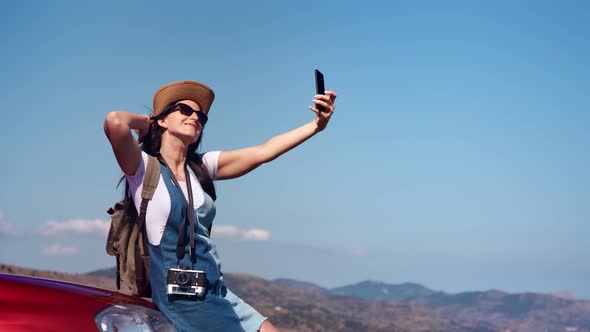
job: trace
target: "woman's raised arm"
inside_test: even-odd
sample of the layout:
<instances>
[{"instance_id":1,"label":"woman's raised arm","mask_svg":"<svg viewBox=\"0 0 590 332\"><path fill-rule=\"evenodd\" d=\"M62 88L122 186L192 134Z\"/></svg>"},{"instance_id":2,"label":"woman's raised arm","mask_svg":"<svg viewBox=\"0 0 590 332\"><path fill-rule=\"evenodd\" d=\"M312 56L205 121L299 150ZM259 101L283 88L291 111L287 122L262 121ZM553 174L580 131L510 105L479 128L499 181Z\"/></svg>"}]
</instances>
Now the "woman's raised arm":
<instances>
[{"instance_id":1,"label":"woman's raised arm","mask_svg":"<svg viewBox=\"0 0 590 332\"><path fill-rule=\"evenodd\" d=\"M321 112L315 107L308 107L317 114L315 120L293 130L276 136L261 145L235 150L221 152L219 157L217 175L217 179L229 179L238 177L246 174L253 170L262 164L273 160L288 151L294 148L325 128L335 109L334 102L337 93L327 90L325 95L315 95L314 104L324 106L326 112Z\"/></svg>"},{"instance_id":2,"label":"woman's raised arm","mask_svg":"<svg viewBox=\"0 0 590 332\"><path fill-rule=\"evenodd\" d=\"M122 111L112 111L107 114L104 124L104 130L106 135L109 140L118 163L122 171L127 175L134 175L141 163L141 153L138 142L132 135L131 130L135 130L140 137L143 137L148 131L151 121L149 115L145 114L138 114Z\"/></svg>"}]
</instances>

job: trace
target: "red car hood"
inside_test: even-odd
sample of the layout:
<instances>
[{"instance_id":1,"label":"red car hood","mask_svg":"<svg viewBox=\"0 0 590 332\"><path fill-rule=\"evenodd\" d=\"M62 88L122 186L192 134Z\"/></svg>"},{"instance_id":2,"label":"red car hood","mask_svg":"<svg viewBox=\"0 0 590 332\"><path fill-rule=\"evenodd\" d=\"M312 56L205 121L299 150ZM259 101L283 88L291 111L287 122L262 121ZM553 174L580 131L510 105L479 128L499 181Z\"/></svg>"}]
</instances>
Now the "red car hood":
<instances>
[{"instance_id":1,"label":"red car hood","mask_svg":"<svg viewBox=\"0 0 590 332\"><path fill-rule=\"evenodd\" d=\"M135 297L107 290L76 284L47 279L15 275L0 274L0 331L97 331L94 318L98 312L113 304L133 304L145 306L153 309L157 308L151 302Z\"/></svg>"}]
</instances>

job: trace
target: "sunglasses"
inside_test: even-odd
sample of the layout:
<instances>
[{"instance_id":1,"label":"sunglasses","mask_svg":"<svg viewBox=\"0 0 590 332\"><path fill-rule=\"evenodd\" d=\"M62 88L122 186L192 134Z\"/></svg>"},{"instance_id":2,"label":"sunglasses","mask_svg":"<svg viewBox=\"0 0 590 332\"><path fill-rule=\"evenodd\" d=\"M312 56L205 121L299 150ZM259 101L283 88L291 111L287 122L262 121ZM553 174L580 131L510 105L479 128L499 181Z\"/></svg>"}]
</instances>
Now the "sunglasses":
<instances>
[{"instance_id":1,"label":"sunglasses","mask_svg":"<svg viewBox=\"0 0 590 332\"><path fill-rule=\"evenodd\" d=\"M191 107L185 104L181 103L174 105L174 107L168 113L172 112L177 111L181 112L184 116L190 117L191 116L193 112L197 114L198 118L198 120L201 124L203 126L207 123L208 119L208 117L206 114L199 110L195 110Z\"/></svg>"}]
</instances>

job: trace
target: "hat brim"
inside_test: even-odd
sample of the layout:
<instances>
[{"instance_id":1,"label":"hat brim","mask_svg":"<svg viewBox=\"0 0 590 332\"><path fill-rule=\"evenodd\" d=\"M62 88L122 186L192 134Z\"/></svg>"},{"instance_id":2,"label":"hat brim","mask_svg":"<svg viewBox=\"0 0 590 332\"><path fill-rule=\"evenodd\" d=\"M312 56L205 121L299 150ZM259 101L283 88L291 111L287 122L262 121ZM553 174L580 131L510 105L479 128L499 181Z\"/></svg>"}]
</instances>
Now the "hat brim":
<instances>
[{"instance_id":1,"label":"hat brim","mask_svg":"<svg viewBox=\"0 0 590 332\"><path fill-rule=\"evenodd\" d=\"M157 116L161 114L168 105L181 100L191 100L195 102L199 105L201 111L207 115L215 97L213 90L206 85L195 81L180 81L167 84L159 88L157 92L155 93L153 103L153 116Z\"/></svg>"}]
</instances>

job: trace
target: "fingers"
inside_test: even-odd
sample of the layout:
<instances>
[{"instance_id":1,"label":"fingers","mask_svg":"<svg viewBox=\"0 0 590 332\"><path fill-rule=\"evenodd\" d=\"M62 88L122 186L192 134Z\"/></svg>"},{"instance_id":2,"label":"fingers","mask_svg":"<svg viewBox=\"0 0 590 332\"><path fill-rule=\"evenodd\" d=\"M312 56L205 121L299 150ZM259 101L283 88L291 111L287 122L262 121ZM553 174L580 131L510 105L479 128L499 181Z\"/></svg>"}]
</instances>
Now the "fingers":
<instances>
[{"instance_id":1,"label":"fingers","mask_svg":"<svg viewBox=\"0 0 590 332\"><path fill-rule=\"evenodd\" d=\"M330 108L333 104L330 102L323 101L323 100L316 99L312 102L317 106L323 106L326 110Z\"/></svg>"},{"instance_id":2,"label":"fingers","mask_svg":"<svg viewBox=\"0 0 590 332\"><path fill-rule=\"evenodd\" d=\"M328 90L324 92L326 93L324 94L317 94L313 97L318 100L322 100L333 104L336 98L336 94L334 91Z\"/></svg>"},{"instance_id":3,"label":"fingers","mask_svg":"<svg viewBox=\"0 0 590 332\"><path fill-rule=\"evenodd\" d=\"M326 90L324 94L316 94L312 102L314 105L308 108L315 113L318 117L318 119L322 119L326 123L334 112L335 108L334 102L336 98L336 94L334 91ZM322 108L323 110L322 112L317 108Z\"/></svg>"},{"instance_id":4,"label":"fingers","mask_svg":"<svg viewBox=\"0 0 590 332\"><path fill-rule=\"evenodd\" d=\"M320 94L316 94L314 97L315 99L322 100L327 102L331 102L332 100L330 95Z\"/></svg>"},{"instance_id":5,"label":"fingers","mask_svg":"<svg viewBox=\"0 0 590 332\"><path fill-rule=\"evenodd\" d=\"M334 102L337 96L335 92L330 90L326 90L325 93L325 95L328 95L332 102Z\"/></svg>"},{"instance_id":6,"label":"fingers","mask_svg":"<svg viewBox=\"0 0 590 332\"><path fill-rule=\"evenodd\" d=\"M326 119L330 118L334 111L333 107L323 108L327 111L321 111L316 107L308 106L309 109L315 113L318 117Z\"/></svg>"},{"instance_id":7,"label":"fingers","mask_svg":"<svg viewBox=\"0 0 590 332\"><path fill-rule=\"evenodd\" d=\"M329 113L333 112L335 108L333 99L332 95L315 95L315 99L312 101L315 105L317 108L319 105L321 109L322 108L326 111L323 113Z\"/></svg>"}]
</instances>

